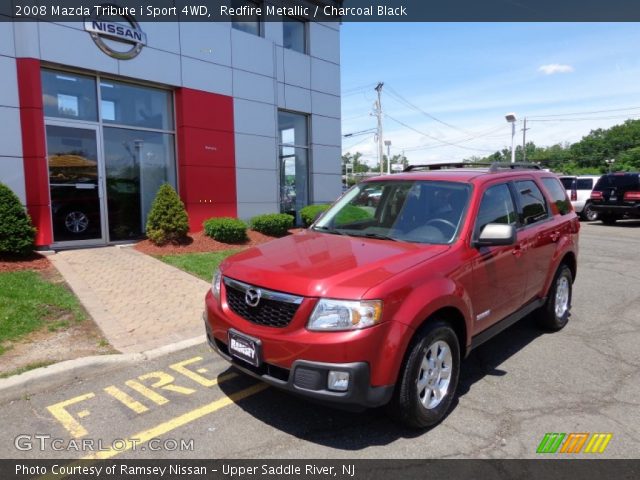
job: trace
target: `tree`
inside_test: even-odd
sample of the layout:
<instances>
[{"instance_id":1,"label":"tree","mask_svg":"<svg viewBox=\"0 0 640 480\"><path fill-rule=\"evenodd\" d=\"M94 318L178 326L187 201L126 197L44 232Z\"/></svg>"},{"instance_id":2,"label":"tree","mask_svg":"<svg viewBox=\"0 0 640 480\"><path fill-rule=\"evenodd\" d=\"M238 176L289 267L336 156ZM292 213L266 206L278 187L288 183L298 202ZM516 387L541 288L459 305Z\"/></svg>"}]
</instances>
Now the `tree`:
<instances>
[{"instance_id":1,"label":"tree","mask_svg":"<svg viewBox=\"0 0 640 480\"><path fill-rule=\"evenodd\" d=\"M365 173L370 171L370 167L364 162L359 159L364 155L360 152L353 154L349 152L342 156L342 169L343 175L346 175L346 164L350 162L349 172L354 174L359 173Z\"/></svg>"},{"instance_id":2,"label":"tree","mask_svg":"<svg viewBox=\"0 0 640 480\"><path fill-rule=\"evenodd\" d=\"M34 244L34 239L36 231L32 224L29 216L26 212L19 199L10 188L0 182L0 254L6 254L25 255L32 251Z\"/></svg>"},{"instance_id":3,"label":"tree","mask_svg":"<svg viewBox=\"0 0 640 480\"><path fill-rule=\"evenodd\" d=\"M168 242L178 243L184 240L189 229L188 217L184 204L172 186L167 183L163 183L160 187L152 204L146 225L146 235L154 244L161 245Z\"/></svg>"},{"instance_id":4,"label":"tree","mask_svg":"<svg viewBox=\"0 0 640 480\"><path fill-rule=\"evenodd\" d=\"M408 159L403 155L397 154L391 157L391 165L397 164L401 164L405 169L408 165ZM388 170L388 164L387 155L383 155L383 171L385 174ZM375 172L380 172L380 165L381 164L377 163L373 170Z\"/></svg>"}]
</instances>

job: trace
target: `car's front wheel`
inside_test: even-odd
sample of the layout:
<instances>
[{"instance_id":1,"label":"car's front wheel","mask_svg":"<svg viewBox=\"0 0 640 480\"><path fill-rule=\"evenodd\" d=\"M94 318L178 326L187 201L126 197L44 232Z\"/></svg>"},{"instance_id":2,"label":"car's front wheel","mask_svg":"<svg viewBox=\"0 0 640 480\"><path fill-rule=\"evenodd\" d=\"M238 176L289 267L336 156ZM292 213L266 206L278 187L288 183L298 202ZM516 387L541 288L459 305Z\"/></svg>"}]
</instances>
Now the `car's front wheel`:
<instances>
[{"instance_id":1,"label":"car's front wheel","mask_svg":"<svg viewBox=\"0 0 640 480\"><path fill-rule=\"evenodd\" d=\"M571 271L567 265L562 264L557 271L549 291L547 299L543 307L538 310L537 315L538 324L546 330L555 331L562 329L567 323L570 315L573 277Z\"/></svg>"},{"instance_id":2,"label":"car's front wheel","mask_svg":"<svg viewBox=\"0 0 640 480\"><path fill-rule=\"evenodd\" d=\"M460 352L459 341L456 334L448 323L437 321L427 325L411 344L403 369L400 373L398 386L389 407L390 414L408 426L416 428L427 428L439 423L446 415L454 398L459 378L460 364Z\"/></svg>"}]
</instances>

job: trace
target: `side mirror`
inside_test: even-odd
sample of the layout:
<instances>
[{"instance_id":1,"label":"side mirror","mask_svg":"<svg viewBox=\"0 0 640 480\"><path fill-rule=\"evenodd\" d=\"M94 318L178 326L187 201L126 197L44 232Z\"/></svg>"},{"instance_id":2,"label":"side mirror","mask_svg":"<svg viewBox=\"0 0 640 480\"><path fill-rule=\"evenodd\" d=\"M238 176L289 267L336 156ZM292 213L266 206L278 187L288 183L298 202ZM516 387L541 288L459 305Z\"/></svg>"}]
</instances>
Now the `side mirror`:
<instances>
[{"instance_id":1,"label":"side mirror","mask_svg":"<svg viewBox=\"0 0 640 480\"><path fill-rule=\"evenodd\" d=\"M515 226L511 225L492 223L485 225L477 240L473 243L475 247L490 246L511 245L516 242L516 230Z\"/></svg>"}]
</instances>

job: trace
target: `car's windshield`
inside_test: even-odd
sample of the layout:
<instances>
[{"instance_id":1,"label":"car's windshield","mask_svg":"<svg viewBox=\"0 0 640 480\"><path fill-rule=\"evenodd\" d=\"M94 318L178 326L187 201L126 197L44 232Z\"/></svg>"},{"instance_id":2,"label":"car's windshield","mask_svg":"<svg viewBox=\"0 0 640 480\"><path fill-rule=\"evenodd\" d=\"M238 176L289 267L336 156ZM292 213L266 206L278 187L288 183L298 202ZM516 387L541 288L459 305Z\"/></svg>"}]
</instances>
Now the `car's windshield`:
<instances>
[{"instance_id":1,"label":"car's windshield","mask_svg":"<svg viewBox=\"0 0 640 480\"><path fill-rule=\"evenodd\" d=\"M387 180L361 183L345 194L314 226L314 230L340 234L403 241L437 244L451 243L457 236L468 201L470 193L470 185L455 182L433 181L399 181Z\"/></svg>"}]
</instances>

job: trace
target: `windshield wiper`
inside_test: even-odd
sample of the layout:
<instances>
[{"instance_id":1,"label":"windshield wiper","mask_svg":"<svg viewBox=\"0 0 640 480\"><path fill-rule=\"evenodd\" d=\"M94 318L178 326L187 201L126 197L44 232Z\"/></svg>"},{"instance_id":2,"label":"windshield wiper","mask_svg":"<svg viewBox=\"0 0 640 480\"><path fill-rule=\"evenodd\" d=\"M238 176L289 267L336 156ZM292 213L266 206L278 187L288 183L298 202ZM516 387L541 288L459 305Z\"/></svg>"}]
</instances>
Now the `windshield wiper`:
<instances>
[{"instance_id":1,"label":"windshield wiper","mask_svg":"<svg viewBox=\"0 0 640 480\"><path fill-rule=\"evenodd\" d=\"M317 231L319 230L326 233L332 234L343 235L348 235L344 232L337 229L325 226L315 226L312 230Z\"/></svg>"},{"instance_id":2,"label":"windshield wiper","mask_svg":"<svg viewBox=\"0 0 640 480\"><path fill-rule=\"evenodd\" d=\"M351 234L352 236L359 237L364 237L371 238L388 240L393 241L399 241L399 240L393 237L384 234L368 232L369 233L357 234Z\"/></svg>"}]
</instances>

